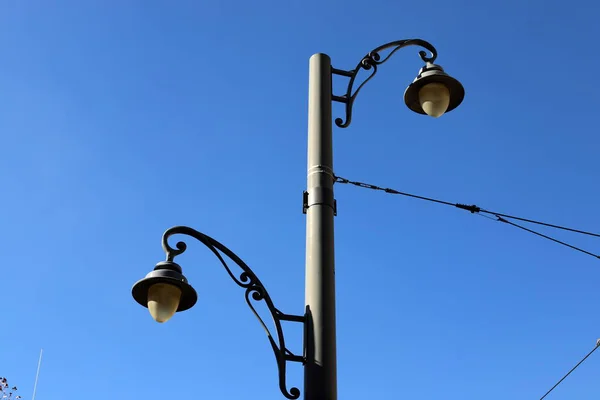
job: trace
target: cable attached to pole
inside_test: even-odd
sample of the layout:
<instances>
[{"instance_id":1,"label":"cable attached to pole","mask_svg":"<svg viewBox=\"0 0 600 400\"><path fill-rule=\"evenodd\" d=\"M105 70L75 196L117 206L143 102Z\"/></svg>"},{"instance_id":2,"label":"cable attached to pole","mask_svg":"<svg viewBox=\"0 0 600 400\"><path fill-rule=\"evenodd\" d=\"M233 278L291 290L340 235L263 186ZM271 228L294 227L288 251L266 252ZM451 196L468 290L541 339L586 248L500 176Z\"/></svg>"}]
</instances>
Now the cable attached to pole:
<instances>
[{"instance_id":1,"label":"cable attached to pole","mask_svg":"<svg viewBox=\"0 0 600 400\"><path fill-rule=\"evenodd\" d=\"M426 201L453 207L468 211L474 214L482 215L486 214L495 217L496 221L505 223L554 242L565 246L598 259L600 259L600 255L593 253L543 234L510 221L508 219L516 220L567 231L594 237L600 237L600 234L558 225L540 221L497 212L484 209L476 205L470 205L450 202L443 200L413 194L362 182L352 181L335 175L334 180L335 183L347 184L363 188L384 192L390 194L400 195Z\"/></svg>"},{"instance_id":2,"label":"cable attached to pole","mask_svg":"<svg viewBox=\"0 0 600 400\"><path fill-rule=\"evenodd\" d=\"M591 256L600 259L600 255L585 250L523 226L508 220L511 219L530 223L572 232L595 237L600 237L600 234L567 227L548 223L531 219L514 216L483 209L476 205L470 205L458 203L454 203L443 200L413 194L399 191L394 189L382 187L362 182L352 181L342 177L334 176L334 182L337 183L347 184L363 188L384 192L390 194L400 195L417 199L454 207L471 212L493 220L507 224L562 245ZM542 400L557 387L573 372L600 347L600 339L598 339L594 348L565 375L539 399Z\"/></svg>"}]
</instances>

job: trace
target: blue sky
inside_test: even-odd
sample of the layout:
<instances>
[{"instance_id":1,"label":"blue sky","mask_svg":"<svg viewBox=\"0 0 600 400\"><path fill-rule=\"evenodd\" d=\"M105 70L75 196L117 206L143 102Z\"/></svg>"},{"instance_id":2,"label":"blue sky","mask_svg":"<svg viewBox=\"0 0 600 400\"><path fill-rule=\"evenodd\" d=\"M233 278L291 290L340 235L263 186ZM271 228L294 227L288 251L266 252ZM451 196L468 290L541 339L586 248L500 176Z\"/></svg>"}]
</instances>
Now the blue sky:
<instances>
[{"instance_id":1,"label":"blue sky","mask_svg":"<svg viewBox=\"0 0 600 400\"><path fill-rule=\"evenodd\" d=\"M200 295L196 307L159 326L130 296L131 285L164 258L160 245L161 232L172 225L189 225L223 242L254 268L282 312L301 313L303 309L305 221L300 206L305 185L308 59L315 52L329 53L336 68L351 69L367 51L391 40L418 37L432 42L439 51L438 62L467 88L465 101L459 108L437 120L412 113L403 105L402 93L422 65L415 47L397 53L358 96L351 128L335 131L335 171L343 177L593 231L600 231L598 176L598 84L591 76L597 64L598 5L590 1L419 2L359 1L62 1L4 0L0 2L0 156L3 314L0 335L0 371L30 399L40 347L45 350L36 400L170 398L279 399L274 358L264 334L245 304L243 296L207 249L193 243L179 261ZM600 334L598 303L599 261L507 226L454 209L338 184L336 230L339 399L537 399L593 347ZM597 398L600 357L596 353L547 399ZM599 253L599 240L543 230ZM290 325L287 340L293 350L301 350L300 329ZM287 382L302 387L302 370L294 365ZM335 80L336 93L344 90L343 82Z\"/></svg>"}]
</instances>

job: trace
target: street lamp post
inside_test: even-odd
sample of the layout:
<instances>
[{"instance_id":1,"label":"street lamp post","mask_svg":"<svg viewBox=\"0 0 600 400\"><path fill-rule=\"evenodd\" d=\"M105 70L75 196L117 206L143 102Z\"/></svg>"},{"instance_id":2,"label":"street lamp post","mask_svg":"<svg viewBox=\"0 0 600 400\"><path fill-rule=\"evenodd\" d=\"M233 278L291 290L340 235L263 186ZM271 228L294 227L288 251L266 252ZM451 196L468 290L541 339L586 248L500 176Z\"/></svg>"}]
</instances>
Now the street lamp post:
<instances>
[{"instance_id":1,"label":"street lamp post","mask_svg":"<svg viewBox=\"0 0 600 400\"><path fill-rule=\"evenodd\" d=\"M418 75L405 91L405 103L411 111L437 117L457 107L463 100L464 90L460 82L446 74L442 68L434 63L438 51L429 43L418 38L392 42L381 46L368 53L353 70L340 70L332 67L330 56L321 53L311 56L309 67L308 148L307 190L303 194L303 209L306 216L306 262L305 311L303 315L285 314L276 308L265 287L252 270L236 254L214 239L191 228L181 226L168 229L163 235L162 244L167 256L165 261L158 263L153 271L133 286L132 295L137 302L148 309L156 322L165 322L177 312L188 310L196 303L197 295L174 258L186 250L185 242L177 242L174 248L168 243L171 236L181 234L197 239L213 252L235 283L245 290L245 300L265 330L275 355L278 368L280 390L287 399L300 398L300 390L295 387L287 389L286 370L287 362L301 362L304 366L304 398L308 400L337 400L334 241L334 218L336 210L333 187L335 179L333 166L332 125L332 102L345 103L345 119L335 118L335 124L342 129L348 127L351 122L353 105L357 95L364 85L376 75L379 66L385 62L397 51L404 47L416 45L428 50L430 55L420 50L419 55L425 63ZM283 320L304 324L304 355L295 355L286 348L282 326ZM264 301L272 317L275 329L273 335L253 306L253 301ZM333 95L332 75L349 78L346 94L340 96ZM370 71L370 75L355 89L354 84L361 70ZM227 259L236 264L242 272L238 275L232 269ZM384 51L390 51L382 60L380 53Z\"/></svg>"}]
</instances>

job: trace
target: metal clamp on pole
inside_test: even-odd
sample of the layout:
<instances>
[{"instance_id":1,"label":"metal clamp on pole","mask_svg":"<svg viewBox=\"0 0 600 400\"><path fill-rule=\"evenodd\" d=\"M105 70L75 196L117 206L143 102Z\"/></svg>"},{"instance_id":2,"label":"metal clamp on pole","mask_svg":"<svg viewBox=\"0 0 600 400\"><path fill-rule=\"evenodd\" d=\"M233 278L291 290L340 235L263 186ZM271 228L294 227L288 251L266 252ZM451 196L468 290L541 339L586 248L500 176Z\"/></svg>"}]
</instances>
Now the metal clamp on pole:
<instances>
[{"instance_id":1,"label":"metal clamp on pole","mask_svg":"<svg viewBox=\"0 0 600 400\"><path fill-rule=\"evenodd\" d=\"M306 191L303 192L303 214L307 214L308 208L314 205L325 205L330 206L333 210L335 216L337 216L337 201L335 200L333 190L326 188L321 187L317 187L312 189L310 193Z\"/></svg>"}]
</instances>

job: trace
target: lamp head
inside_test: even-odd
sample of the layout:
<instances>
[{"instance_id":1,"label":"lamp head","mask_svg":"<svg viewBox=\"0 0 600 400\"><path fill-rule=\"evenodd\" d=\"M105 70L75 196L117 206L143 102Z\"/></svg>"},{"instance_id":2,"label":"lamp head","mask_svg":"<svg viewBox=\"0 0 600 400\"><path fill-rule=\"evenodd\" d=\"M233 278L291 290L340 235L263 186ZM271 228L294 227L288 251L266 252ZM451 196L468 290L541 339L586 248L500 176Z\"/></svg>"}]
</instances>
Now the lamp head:
<instances>
[{"instance_id":1,"label":"lamp head","mask_svg":"<svg viewBox=\"0 0 600 400\"><path fill-rule=\"evenodd\" d=\"M157 322L162 323L168 320L177 312L184 311L194 306L197 300L197 293L188 282L179 265L171 261L165 261L157 264L153 271L147 274L146 277L135 283L132 289L132 297L141 305L148 308L152 316Z\"/></svg>"},{"instance_id":2,"label":"lamp head","mask_svg":"<svg viewBox=\"0 0 600 400\"><path fill-rule=\"evenodd\" d=\"M464 98L465 92L463 86L459 81L445 73L442 67L428 62L424 67L421 68L416 78L408 87L405 92L404 97L405 102L409 109L420 114L426 114L436 118L452 110L461 104Z\"/></svg>"}]
</instances>

